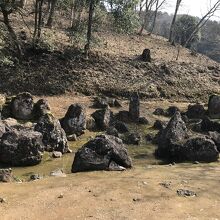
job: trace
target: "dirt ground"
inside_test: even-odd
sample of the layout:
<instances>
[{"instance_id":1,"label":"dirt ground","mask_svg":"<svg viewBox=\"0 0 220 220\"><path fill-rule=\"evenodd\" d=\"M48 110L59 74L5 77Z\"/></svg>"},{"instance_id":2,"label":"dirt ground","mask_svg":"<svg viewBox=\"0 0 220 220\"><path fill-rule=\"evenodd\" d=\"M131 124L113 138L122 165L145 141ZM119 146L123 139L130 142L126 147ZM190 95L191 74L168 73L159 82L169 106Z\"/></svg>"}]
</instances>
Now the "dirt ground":
<instances>
[{"instance_id":1,"label":"dirt ground","mask_svg":"<svg viewBox=\"0 0 220 220\"><path fill-rule=\"evenodd\" d=\"M0 204L1 219L6 220L43 219L47 220L76 219L89 219L112 220L117 219L122 220L127 219L132 220L149 219L153 220L158 219L168 220L172 219L203 220L201 219L214 220L220 219L219 209L220 207L219 179L220 171L219 167L214 164L205 166L200 165L180 166L159 166L137 167L131 170L123 172L94 172L88 173L70 174L65 178L47 178L39 181L19 184L0 184L0 194L7 199L7 203ZM196 192L198 196L189 198L183 197L179 197L175 191L179 189L189 189ZM170 184L169 188L162 186L161 183L166 183ZM64 198L57 198L62 194Z\"/></svg>"},{"instance_id":2,"label":"dirt ground","mask_svg":"<svg viewBox=\"0 0 220 220\"><path fill-rule=\"evenodd\" d=\"M5 198L6 202L0 204L1 220L49 220L88 219L113 220L117 219L122 220L147 220L172 219L177 220L181 219L194 220L215 220L220 219L220 214L218 211L220 207L220 194L219 190L220 176L220 168L219 163L203 164L195 164L159 165L156 163L150 163L147 153L142 149L150 147L146 145L141 147L133 146L132 155L134 167L130 170L122 172L90 172L71 174L67 171L67 177L53 177L45 176L42 180L31 182L0 184L0 197ZM46 97L49 101L53 113L58 117L62 117L71 103L79 102L87 107L87 113L90 114L94 109L89 108L92 102L92 97L70 95L63 97ZM185 110L188 103L182 103L158 102L141 102L141 114L149 118L152 124L155 118L152 115L152 111L157 107L167 107L170 105L176 105ZM194 191L198 196L193 197L181 197L177 195L177 189L185 189ZM73 158L72 154L69 158L69 171ZM127 109L127 101L123 100L123 108ZM40 170L44 166L51 166L46 164L43 164L38 167ZM37 167L30 167L29 170L37 169ZM62 159L67 161L67 156ZM24 172L22 167L19 172ZM77 148L81 147L79 142ZM19 171L15 169L15 173Z\"/></svg>"}]
</instances>

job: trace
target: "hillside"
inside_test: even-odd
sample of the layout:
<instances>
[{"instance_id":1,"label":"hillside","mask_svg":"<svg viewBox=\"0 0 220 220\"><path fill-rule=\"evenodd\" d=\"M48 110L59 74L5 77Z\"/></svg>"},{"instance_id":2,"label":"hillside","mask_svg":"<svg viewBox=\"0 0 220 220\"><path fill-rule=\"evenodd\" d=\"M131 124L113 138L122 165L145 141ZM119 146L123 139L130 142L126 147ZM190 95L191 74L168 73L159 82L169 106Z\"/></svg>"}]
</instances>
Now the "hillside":
<instances>
[{"instance_id":1,"label":"hillside","mask_svg":"<svg viewBox=\"0 0 220 220\"><path fill-rule=\"evenodd\" d=\"M85 59L81 51L77 46L72 44L65 27L61 28L58 24L54 30L44 28L44 37L49 36L49 44L54 46L54 50L40 49L36 51L30 50L26 44L25 59L22 63L11 66L2 65L0 68L1 73L0 78L0 93L14 94L25 90L36 95L58 95L70 92L77 92L88 95L94 95L101 94L128 97L132 91L139 91L142 98L182 100L188 100L192 101L207 100L208 96L213 93L220 93L219 87L220 65L205 56L198 54L193 54L185 48L181 48L179 60L176 61L177 52L177 47L171 46L166 39L155 35L149 36L145 34L141 36L135 34L131 35L124 35L107 32L94 32L95 41L92 52L89 59ZM152 62L148 63L141 61L139 57L145 48L151 49ZM17 34L20 30L21 21L18 21L16 27ZM24 31L29 32L25 29L21 29Z\"/></svg>"}]
</instances>

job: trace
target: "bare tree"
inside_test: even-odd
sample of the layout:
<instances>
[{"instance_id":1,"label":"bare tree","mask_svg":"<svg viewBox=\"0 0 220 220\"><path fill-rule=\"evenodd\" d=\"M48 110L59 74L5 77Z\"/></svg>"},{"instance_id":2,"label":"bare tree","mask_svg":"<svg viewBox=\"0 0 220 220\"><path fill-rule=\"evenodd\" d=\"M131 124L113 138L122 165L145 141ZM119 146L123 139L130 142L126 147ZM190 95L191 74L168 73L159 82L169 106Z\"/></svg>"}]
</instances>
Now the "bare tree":
<instances>
[{"instance_id":1,"label":"bare tree","mask_svg":"<svg viewBox=\"0 0 220 220\"><path fill-rule=\"evenodd\" d=\"M142 35L144 28L146 27L149 14L149 13L154 5L156 4L157 0L145 0L144 4L142 5L141 6L142 9L145 5L145 9L144 16L141 28L139 32L139 35ZM142 1L141 2L142 4Z\"/></svg>"},{"instance_id":2,"label":"bare tree","mask_svg":"<svg viewBox=\"0 0 220 220\"><path fill-rule=\"evenodd\" d=\"M42 20L42 9L44 0L36 0L35 3L35 23L34 28L33 41L34 45L38 42L41 36Z\"/></svg>"},{"instance_id":3,"label":"bare tree","mask_svg":"<svg viewBox=\"0 0 220 220\"><path fill-rule=\"evenodd\" d=\"M171 24L169 38L169 42L174 43L173 40L174 40L173 37L175 24L177 15L180 5L182 1L183 0L177 0L176 3L175 11Z\"/></svg>"},{"instance_id":4,"label":"bare tree","mask_svg":"<svg viewBox=\"0 0 220 220\"><path fill-rule=\"evenodd\" d=\"M162 0L160 3L160 0L156 0L156 4L155 8L153 21L149 35L151 35L154 29L156 22L157 15L159 10L166 2L166 0Z\"/></svg>"},{"instance_id":5,"label":"bare tree","mask_svg":"<svg viewBox=\"0 0 220 220\"><path fill-rule=\"evenodd\" d=\"M95 0L90 0L89 3L89 16L88 21L87 36L87 44L85 46L85 54L87 58L88 56L88 54L90 50L91 39L92 35L92 27L93 17L95 6Z\"/></svg>"},{"instance_id":6,"label":"bare tree","mask_svg":"<svg viewBox=\"0 0 220 220\"><path fill-rule=\"evenodd\" d=\"M9 19L9 15L17 8L17 5L13 3L9 4L7 1L4 1L0 2L0 9L3 16L3 21L2 21L5 25L6 26L10 36L14 43L17 51L18 58L21 59L22 55L22 50L17 37L16 33L13 28L11 24Z\"/></svg>"},{"instance_id":7,"label":"bare tree","mask_svg":"<svg viewBox=\"0 0 220 220\"><path fill-rule=\"evenodd\" d=\"M208 21L211 17L213 17L216 11L220 10L220 0L216 1L213 5L211 2L211 0L208 2L210 3L210 7L207 13L201 18L197 24L189 37L186 41L184 46L187 47L194 37L198 32Z\"/></svg>"},{"instance_id":8,"label":"bare tree","mask_svg":"<svg viewBox=\"0 0 220 220\"><path fill-rule=\"evenodd\" d=\"M49 14L46 26L50 28L53 26L53 22L55 13L55 9L57 2L57 0L51 0L47 3L51 6L49 6L50 10L49 9Z\"/></svg>"}]
</instances>

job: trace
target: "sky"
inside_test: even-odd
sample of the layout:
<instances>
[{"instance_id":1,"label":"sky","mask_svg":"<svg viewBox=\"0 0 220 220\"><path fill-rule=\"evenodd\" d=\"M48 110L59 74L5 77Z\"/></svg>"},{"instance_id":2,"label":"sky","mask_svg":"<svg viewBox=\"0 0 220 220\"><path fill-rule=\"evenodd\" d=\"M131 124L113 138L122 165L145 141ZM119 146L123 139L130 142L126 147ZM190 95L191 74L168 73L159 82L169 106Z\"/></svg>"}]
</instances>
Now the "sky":
<instances>
[{"instance_id":1,"label":"sky","mask_svg":"<svg viewBox=\"0 0 220 220\"><path fill-rule=\"evenodd\" d=\"M212 5L215 3L216 3L217 0L186 0L182 0L181 6L179 10L179 14L187 14L200 17L206 13L210 7L209 6L210 1L211 1ZM163 7L162 11L165 11L169 13L169 14L173 14L175 9L176 0L167 0L167 5ZM212 19L212 20L216 20L220 21L220 11L218 11Z\"/></svg>"}]
</instances>

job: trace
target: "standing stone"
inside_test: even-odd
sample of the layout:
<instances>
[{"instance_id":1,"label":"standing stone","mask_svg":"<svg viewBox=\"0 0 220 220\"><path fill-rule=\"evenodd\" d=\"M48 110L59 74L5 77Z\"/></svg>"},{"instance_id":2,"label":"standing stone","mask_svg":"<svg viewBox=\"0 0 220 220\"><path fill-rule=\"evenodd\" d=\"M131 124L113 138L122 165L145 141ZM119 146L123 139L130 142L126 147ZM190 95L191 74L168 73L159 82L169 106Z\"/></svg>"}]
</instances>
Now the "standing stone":
<instances>
[{"instance_id":1,"label":"standing stone","mask_svg":"<svg viewBox=\"0 0 220 220\"><path fill-rule=\"evenodd\" d=\"M209 97L208 109L209 117L213 119L219 119L220 117L220 96L217 95L213 95Z\"/></svg>"},{"instance_id":2,"label":"standing stone","mask_svg":"<svg viewBox=\"0 0 220 220\"><path fill-rule=\"evenodd\" d=\"M81 135L86 128L86 115L85 110L82 105L76 104L72 104L74 105L69 106L68 110L65 116L60 120L62 128L65 130L66 134L70 135L74 134L79 135Z\"/></svg>"},{"instance_id":3,"label":"standing stone","mask_svg":"<svg viewBox=\"0 0 220 220\"><path fill-rule=\"evenodd\" d=\"M34 104L32 95L29 93L21 93L12 99L11 104L11 112L14 118L22 120L28 120L32 119L32 115L34 107Z\"/></svg>"},{"instance_id":4,"label":"standing stone","mask_svg":"<svg viewBox=\"0 0 220 220\"><path fill-rule=\"evenodd\" d=\"M142 61L149 62L151 62L151 53L150 49L144 49L141 57L142 59Z\"/></svg>"},{"instance_id":5,"label":"standing stone","mask_svg":"<svg viewBox=\"0 0 220 220\"><path fill-rule=\"evenodd\" d=\"M129 108L129 115L130 119L134 122L138 122L139 121L140 113L140 101L138 93L134 93L131 97L130 99Z\"/></svg>"}]
</instances>

